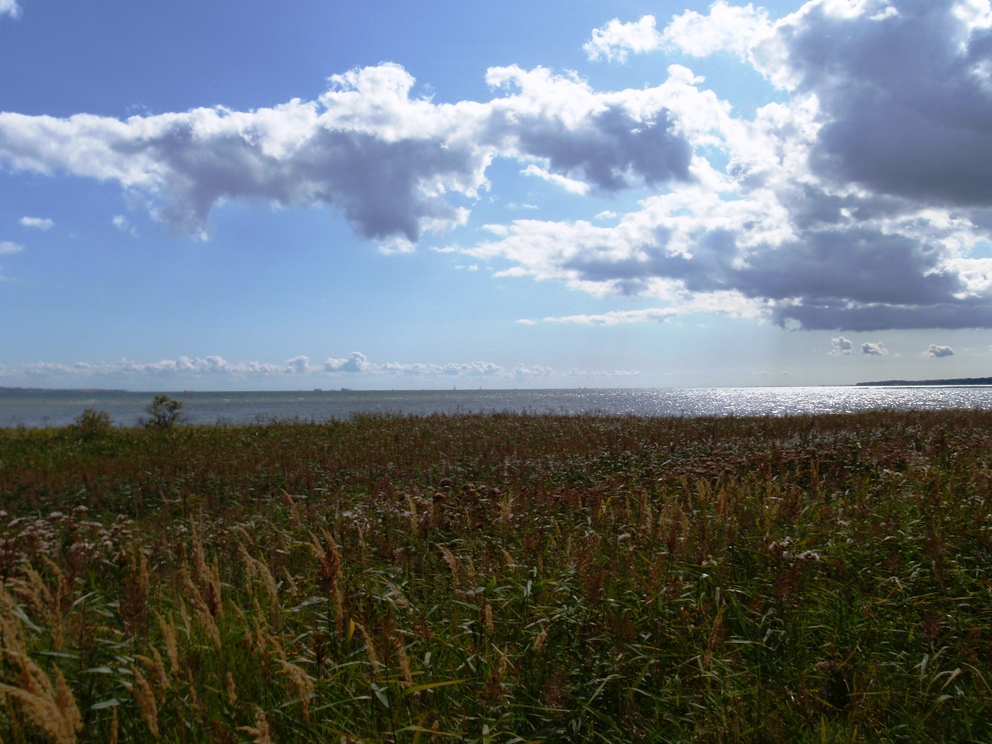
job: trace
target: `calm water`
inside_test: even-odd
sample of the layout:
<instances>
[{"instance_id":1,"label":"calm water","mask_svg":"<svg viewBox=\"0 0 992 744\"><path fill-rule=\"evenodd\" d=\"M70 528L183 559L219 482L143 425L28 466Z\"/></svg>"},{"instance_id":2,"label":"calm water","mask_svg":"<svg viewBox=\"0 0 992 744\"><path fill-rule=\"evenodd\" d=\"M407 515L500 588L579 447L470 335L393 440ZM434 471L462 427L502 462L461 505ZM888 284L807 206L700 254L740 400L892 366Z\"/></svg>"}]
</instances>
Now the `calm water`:
<instances>
[{"instance_id":1,"label":"calm water","mask_svg":"<svg viewBox=\"0 0 992 744\"><path fill-rule=\"evenodd\" d=\"M344 419L361 412L412 414L509 411L568 413L598 413L670 416L782 415L804 413L854 412L881 408L904 409L992 408L992 386L910 387L875 388L839 387L577 390L381 391L231 392L194 392L170 393L171 397L183 401L187 421L198 423L244 423L294 419L323 421L331 418ZM0 427L69 425L87 407L106 411L117 425L130 426L138 424L154 394L113 391L49 391L0 389Z\"/></svg>"}]
</instances>

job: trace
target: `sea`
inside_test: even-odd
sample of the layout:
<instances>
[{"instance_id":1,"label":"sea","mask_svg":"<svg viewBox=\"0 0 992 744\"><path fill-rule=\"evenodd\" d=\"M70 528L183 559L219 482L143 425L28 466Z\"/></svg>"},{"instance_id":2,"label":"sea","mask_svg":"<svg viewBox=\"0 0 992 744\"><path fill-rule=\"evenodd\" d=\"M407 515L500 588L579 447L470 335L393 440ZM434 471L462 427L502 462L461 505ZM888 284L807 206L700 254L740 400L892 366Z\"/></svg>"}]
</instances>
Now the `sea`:
<instances>
[{"instance_id":1,"label":"sea","mask_svg":"<svg viewBox=\"0 0 992 744\"><path fill-rule=\"evenodd\" d=\"M280 421L311 421L346 420L361 413L411 415L510 412L702 417L841 413L883 409L896 410L992 409L992 386L980 385L954 386L916 386L856 387L852 386L655 389L577 389L394 391L325 390L274 392L166 392L167 396L182 402L185 421L200 424L238 424ZM106 412L116 426L137 426L148 417L147 409L157 393L110 390L55 390L0 388L0 427L59 427L71 424L87 408Z\"/></svg>"}]
</instances>

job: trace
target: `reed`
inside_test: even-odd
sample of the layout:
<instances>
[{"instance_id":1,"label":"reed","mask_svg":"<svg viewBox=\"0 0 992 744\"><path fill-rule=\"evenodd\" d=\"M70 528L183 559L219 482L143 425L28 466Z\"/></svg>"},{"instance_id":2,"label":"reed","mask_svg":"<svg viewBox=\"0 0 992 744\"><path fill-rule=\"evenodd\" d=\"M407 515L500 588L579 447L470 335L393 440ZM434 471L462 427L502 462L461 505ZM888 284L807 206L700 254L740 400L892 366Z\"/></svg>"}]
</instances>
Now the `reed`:
<instances>
[{"instance_id":1,"label":"reed","mask_svg":"<svg viewBox=\"0 0 992 744\"><path fill-rule=\"evenodd\" d=\"M882 411L851 416L709 419L515 415L363 416L344 422L82 431L78 428L0 431L0 737L5 742L321 742L754 741L988 741L992 736L992 582L992 414L974 411L900 413Z\"/></svg>"}]
</instances>

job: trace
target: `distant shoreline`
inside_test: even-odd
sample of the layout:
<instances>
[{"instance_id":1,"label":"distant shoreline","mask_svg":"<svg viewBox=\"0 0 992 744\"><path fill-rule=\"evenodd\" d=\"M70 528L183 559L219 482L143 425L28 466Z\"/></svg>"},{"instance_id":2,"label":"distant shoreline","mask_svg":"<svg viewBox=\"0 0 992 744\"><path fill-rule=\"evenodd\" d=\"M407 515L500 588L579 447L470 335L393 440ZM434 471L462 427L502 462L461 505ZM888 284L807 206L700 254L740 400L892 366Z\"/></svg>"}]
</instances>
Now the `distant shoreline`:
<instances>
[{"instance_id":1,"label":"distant shoreline","mask_svg":"<svg viewBox=\"0 0 992 744\"><path fill-rule=\"evenodd\" d=\"M15 387L0 387L0 398L14 399L42 395L64 398L83 395L153 395L154 393L143 393L123 389L101 388L37 388Z\"/></svg>"},{"instance_id":2,"label":"distant shoreline","mask_svg":"<svg viewBox=\"0 0 992 744\"><path fill-rule=\"evenodd\" d=\"M893 380L866 382L859 382L854 386L865 387L906 386L973 386L992 385L992 377L982 377L980 378L965 378L945 379L923 380Z\"/></svg>"}]
</instances>

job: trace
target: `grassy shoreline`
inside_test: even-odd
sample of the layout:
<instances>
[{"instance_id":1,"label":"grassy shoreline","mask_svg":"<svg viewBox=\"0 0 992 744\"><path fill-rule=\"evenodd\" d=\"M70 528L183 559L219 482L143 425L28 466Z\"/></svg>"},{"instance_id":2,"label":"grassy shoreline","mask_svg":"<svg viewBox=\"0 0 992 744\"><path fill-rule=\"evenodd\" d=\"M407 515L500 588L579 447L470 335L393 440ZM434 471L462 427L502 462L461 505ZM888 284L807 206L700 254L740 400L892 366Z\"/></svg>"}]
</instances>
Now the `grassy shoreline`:
<instances>
[{"instance_id":1,"label":"grassy shoreline","mask_svg":"<svg viewBox=\"0 0 992 744\"><path fill-rule=\"evenodd\" d=\"M992 581L992 413L956 411L771 418L690 419L497 414L419 417L361 416L345 423L112 429L0 430L0 632L0 737L5 742L56 741L464 741L987 741L992 733Z\"/></svg>"}]
</instances>

